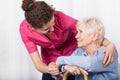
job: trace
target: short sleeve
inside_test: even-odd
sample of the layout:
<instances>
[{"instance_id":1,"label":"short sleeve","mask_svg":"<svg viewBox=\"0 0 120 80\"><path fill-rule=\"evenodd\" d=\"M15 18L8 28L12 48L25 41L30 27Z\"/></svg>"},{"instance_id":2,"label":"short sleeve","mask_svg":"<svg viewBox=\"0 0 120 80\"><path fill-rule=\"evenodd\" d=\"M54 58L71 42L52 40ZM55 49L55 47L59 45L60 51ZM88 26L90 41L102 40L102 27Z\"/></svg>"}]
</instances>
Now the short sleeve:
<instances>
[{"instance_id":1,"label":"short sleeve","mask_svg":"<svg viewBox=\"0 0 120 80\"><path fill-rule=\"evenodd\" d=\"M27 26L27 24L23 21L20 25L20 34L23 42L26 48L29 53L30 54L36 51L38 51L37 48L36 44L30 40L30 39L27 35L28 33L26 29L25 30L25 26Z\"/></svg>"}]
</instances>

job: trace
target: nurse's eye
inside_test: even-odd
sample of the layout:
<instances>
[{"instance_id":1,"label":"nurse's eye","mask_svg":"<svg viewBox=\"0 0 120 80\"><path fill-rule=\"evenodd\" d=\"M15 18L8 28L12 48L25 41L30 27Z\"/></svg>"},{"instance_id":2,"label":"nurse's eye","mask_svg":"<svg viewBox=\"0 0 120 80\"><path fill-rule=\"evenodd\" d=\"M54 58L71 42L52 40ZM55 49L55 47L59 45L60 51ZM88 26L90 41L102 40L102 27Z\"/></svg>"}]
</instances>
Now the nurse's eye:
<instances>
[{"instance_id":1,"label":"nurse's eye","mask_svg":"<svg viewBox=\"0 0 120 80\"><path fill-rule=\"evenodd\" d=\"M44 31L49 31L50 29L51 28L48 28L44 29Z\"/></svg>"}]
</instances>

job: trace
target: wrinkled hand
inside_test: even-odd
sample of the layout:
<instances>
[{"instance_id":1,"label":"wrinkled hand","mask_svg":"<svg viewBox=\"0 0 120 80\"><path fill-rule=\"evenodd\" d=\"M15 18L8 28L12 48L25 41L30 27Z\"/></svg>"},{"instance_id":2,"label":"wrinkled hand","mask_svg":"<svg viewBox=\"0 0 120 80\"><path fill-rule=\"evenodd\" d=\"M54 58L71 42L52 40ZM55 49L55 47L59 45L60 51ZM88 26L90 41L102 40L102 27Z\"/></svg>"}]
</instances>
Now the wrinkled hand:
<instances>
[{"instance_id":1,"label":"wrinkled hand","mask_svg":"<svg viewBox=\"0 0 120 80\"><path fill-rule=\"evenodd\" d=\"M68 71L73 75L77 75L81 74L81 71L84 71L86 74L87 75L89 74L83 69L79 67L75 66L65 65L64 68L67 72Z\"/></svg>"},{"instance_id":2,"label":"wrinkled hand","mask_svg":"<svg viewBox=\"0 0 120 80\"><path fill-rule=\"evenodd\" d=\"M53 75L59 75L60 71L59 73L59 67L55 62L51 62L50 64L49 62L48 69L50 74Z\"/></svg>"},{"instance_id":3,"label":"wrinkled hand","mask_svg":"<svg viewBox=\"0 0 120 80\"><path fill-rule=\"evenodd\" d=\"M79 68L81 72L84 72L87 76L88 74L88 72L81 68Z\"/></svg>"},{"instance_id":4,"label":"wrinkled hand","mask_svg":"<svg viewBox=\"0 0 120 80\"><path fill-rule=\"evenodd\" d=\"M114 57L116 49L115 45L111 43L112 44L110 44L101 52L104 53L105 53L105 57L103 62L104 66L108 66L108 65L112 64L113 60L114 62Z\"/></svg>"}]
</instances>

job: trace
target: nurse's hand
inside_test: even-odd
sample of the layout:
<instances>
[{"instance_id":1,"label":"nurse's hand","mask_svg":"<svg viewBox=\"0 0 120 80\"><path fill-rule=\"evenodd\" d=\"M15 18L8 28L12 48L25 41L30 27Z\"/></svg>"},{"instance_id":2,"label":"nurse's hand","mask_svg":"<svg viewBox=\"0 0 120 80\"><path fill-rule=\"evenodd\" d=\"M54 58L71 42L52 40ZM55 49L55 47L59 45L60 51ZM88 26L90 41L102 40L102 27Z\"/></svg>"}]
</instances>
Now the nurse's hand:
<instances>
[{"instance_id":1,"label":"nurse's hand","mask_svg":"<svg viewBox=\"0 0 120 80\"><path fill-rule=\"evenodd\" d=\"M113 63L114 59L114 57L116 49L115 45L111 43L112 44L107 45L106 48L101 52L104 53L105 53L105 57L103 62L104 66L108 66Z\"/></svg>"},{"instance_id":2,"label":"nurse's hand","mask_svg":"<svg viewBox=\"0 0 120 80\"><path fill-rule=\"evenodd\" d=\"M59 67L55 62L51 62L50 64L49 62L48 69L50 74L53 75L59 75L60 71L59 73Z\"/></svg>"}]
</instances>

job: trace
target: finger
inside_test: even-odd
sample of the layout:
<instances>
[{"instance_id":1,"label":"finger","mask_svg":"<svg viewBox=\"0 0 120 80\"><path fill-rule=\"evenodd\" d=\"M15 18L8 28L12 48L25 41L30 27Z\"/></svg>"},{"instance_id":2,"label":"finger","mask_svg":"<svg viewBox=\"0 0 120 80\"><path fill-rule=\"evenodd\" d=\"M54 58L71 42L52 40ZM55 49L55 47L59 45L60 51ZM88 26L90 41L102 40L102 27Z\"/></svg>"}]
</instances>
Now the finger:
<instances>
[{"instance_id":1,"label":"finger","mask_svg":"<svg viewBox=\"0 0 120 80\"><path fill-rule=\"evenodd\" d=\"M56 63L52 62L47 66L54 67L59 67Z\"/></svg>"},{"instance_id":2,"label":"finger","mask_svg":"<svg viewBox=\"0 0 120 80\"><path fill-rule=\"evenodd\" d=\"M59 71L59 69L57 68L50 68L47 70L52 71Z\"/></svg>"},{"instance_id":3,"label":"finger","mask_svg":"<svg viewBox=\"0 0 120 80\"><path fill-rule=\"evenodd\" d=\"M80 70L78 68L77 69L76 68L74 72L76 72L73 74L77 75L80 74Z\"/></svg>"},{"instance_id":4,"label":"finger","mask_svg":"<svg viewBox=\"0 0 120 80\"><path fill-rule=\"evenodd\" d=\"M114 55L111 59L111 64L112 64L114 60Z\"/></svg>"},{"instance_id":5,"label":"finger","mask_svg":"<svg viewBox=\"0 0 120 80\"><path fill-rule=\"evenodd\" d=\"M70 74L75 75L75 70L70 70L70 72L69 70Z\"/></svg>"},{"instance_id":6,"label":"finger","mask_svg":"<svg viewBox=\"0 0 120 80\"><path fill-rule=\"evenodd\" d=\"M58 73L53 73L50 75L55 75L55 76L60 74Z\"/></svg>"},{"instance_id":7,"label":"finger","mask_svg":"<svg viewBox=\"0 0 120 80\"><path fill-rule=\"evenodd\" d=\"M87 75L88 75L88 72L81 68L80 67L80 71L83 72Z\"/></svg>"},{"instance_id":8,"label":"finger","mask_svg":"<svg viewBox=\"0 0 120 80\"><path fill-rule=\"evenodd\" d=\"M105 53L106 50L104 48L104 50L99 53L101 54Z\"/></svg>"},{"instance_id":9,"label":"finger","mask_svg":"<svg viewBox=\"0 0 120 80\"><path fill-rule=\"evenodd\" d=\"M77 72L75 70L74 75L77 75Z\"/></svg>"},{"instance_id":10,"label":"finger","mask_svg":"<svg viewBox=\"0 0 120 80\"><path fill-rule=\"evenodd\" d=\"M53 62L50 62L50 65L55 65L57 63Z\"/></svg>"},{"instance_id":11,"label":"finger","mask_svg":"<svg viewBox=\"0 0 120 80\"><path fill-rule=\"evenodd\" d=\"M50 74L54 75L58 75L59 73L59 71L49 71Z\"/></svg>"},{"instance_id":12,"label":"finger","mask_svg":"<svg viewBox=\"0 0 120 80\"><path fill-rule=\"evenodd\" d=\"M52 71L59 71L59 69L57 68L50 68L47 70Z\"/></svg>"},{"instance_id":13,"label":"finger","mask_svg":"<svg viewBox=\"0 0 120 80\"><path fill-rule=\"evenodd\" d=\"M54 64L50 64L49 67L52 68L59 68L59 66Z\"/></svg>"},{"instance_id":14,"label":"finger","mask_svg":"<svg viewBox=\"0 0 120 80\"><path fill-rule=\"evenodd\" d=\"M75 75L75 73L71 71L70 70L70 74Z\"/></svg>"},{"instance_id":15,"label":"finger","mask_svg":"<svg viewBox=\"0 0 120 80\"><path fill-rule=\"evenodd\" d=\"M78 70L76 70L77 74L81 74L81 72L78 68Z\"/></svg>"},{"instance_id":16,"label":"finger","mask_svg":"<svg viewBox=\"0 0 120 80\"><path fill-rule=\"evenodd\" d=\"M77 75L77 71L74 71L74 75Z\"/></svg>"},{"instance_id":17,"label":"finger","mask_svg":"<svg viewBox=\"0 0 120 80\"><path fill-rule=\"evenodd\" d=\"M50 65L49 68L58 68L54 65Z\"/></svg>"},{"instance_id":18,"label":"finger","mask_svg":"<svg viewBox=\"0 0 120 80\"><path fill-rule=\"evenodd\" d=\"M109 55L105 64L105 66L108 66L111 62L111 56Z\"/></svg>"},{"instance_id":19,"label":"finger","mask_svg":"<svg viewBox=\"0 0 120 80\"><path fill-rule=\"evenodd\" d=\"M114 60L114 56L116 55L112 54L111 57L111 62L112 64Z\"/></svg>"},{"instance_id":20,"label":"finger","mask_svg":"<svg viewBox=\"0 0 120 80\"><path fill-rule=\"evenodd\" d=\"M108 52L106 52L105 57L103 63L105 65L107 61L109 54L108 56Z\"/></svg>"},{"instance_id":21,"label":"finger","mask_svg":"<svg viewBox=\"0 0 120 80\"><path fill-rule=\"evenodd\" d=\"M62 71L61 73L60 71L59 76L63 77Z\"/></svg>"},{"instance_id":22,"label":"finger","mask_svg":"<svg viewBox=\"0 0 120 80\"><path fill-rule=\"evenodd\" d=\"M59 68L54 66L49 66L48 69L50 71L54 71L58 70L59 72Z\"/></svg>"}]
</instances>

